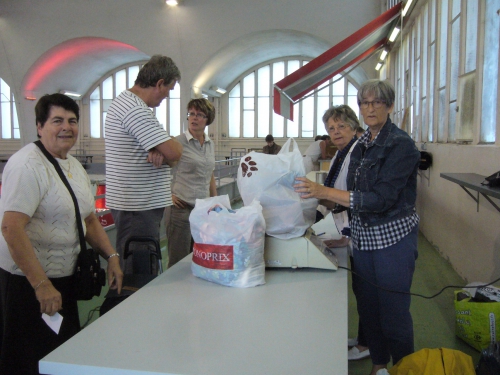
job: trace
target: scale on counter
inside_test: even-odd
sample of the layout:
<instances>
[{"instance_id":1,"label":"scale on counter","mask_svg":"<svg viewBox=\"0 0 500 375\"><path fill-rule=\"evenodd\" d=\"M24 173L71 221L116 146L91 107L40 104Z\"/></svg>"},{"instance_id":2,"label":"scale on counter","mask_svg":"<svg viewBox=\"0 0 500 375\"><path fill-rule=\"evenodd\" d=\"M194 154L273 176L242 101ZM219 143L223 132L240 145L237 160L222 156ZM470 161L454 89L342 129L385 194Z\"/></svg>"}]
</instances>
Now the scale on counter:
<instances>
[{"instance_id":1,"label":"scale on counter","mask_svg":"<svg viewBox=\"0 0 500 375\"><path fill-rule=\"evenodd\" d=\"M326 218L310 227L303 236L290 239L280 239L266 235L264 251L264 256L266 267L272 268L276 267L285 268L316 268L334 270L338 270L338 259L334 252L325 246L323 236L326 232L333 239L337 239L342 237L337 230L331 213ZM322 236L316 236L317 233Z\"/></svg>"}]
</instances>

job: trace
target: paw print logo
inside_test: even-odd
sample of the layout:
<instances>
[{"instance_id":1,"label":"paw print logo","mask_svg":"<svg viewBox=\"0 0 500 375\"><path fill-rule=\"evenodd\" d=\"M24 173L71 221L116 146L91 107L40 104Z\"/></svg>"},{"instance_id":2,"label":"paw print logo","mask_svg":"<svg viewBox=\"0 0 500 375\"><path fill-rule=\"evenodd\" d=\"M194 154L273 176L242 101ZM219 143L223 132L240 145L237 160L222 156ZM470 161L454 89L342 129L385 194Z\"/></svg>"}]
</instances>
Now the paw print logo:
<instances>
[{"instance_id":1,"label":"paw print logo","mask_svg":"<svg viewBox=\"0 0 500 375\"><path fill-rule=\"evenodd\" d=\"M255 166L258 164L254 161L250 159L252 158L249 156L245 158L244 162L241 163L242 172L242 176L245 177L245 176L250 177L252 176L252 171L256 171L259 169Z\"/></svg>"}]
</instances>

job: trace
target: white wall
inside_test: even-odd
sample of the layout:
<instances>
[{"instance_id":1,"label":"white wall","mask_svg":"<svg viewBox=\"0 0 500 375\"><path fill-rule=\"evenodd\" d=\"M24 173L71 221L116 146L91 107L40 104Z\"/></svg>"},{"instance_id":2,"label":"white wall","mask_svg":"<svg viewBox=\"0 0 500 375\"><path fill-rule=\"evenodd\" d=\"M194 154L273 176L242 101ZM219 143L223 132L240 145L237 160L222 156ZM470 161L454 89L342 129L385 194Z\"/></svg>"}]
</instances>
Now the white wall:
<instances>
[{"instance_id":1,"label":"white wall","mask_svg":"<svg viewBox=\"0 0 500 375\"><path fill-rule=\"evenodd\" d=\"M36 0L0 1L0 75L15 91L21 127L31 127L21 133L28 138L37 137L34 128L33 103L24 99L23 82L31 68L50 50L70 40L85 37L101 37L125 43L136 48L145 55L162 54L172 57L180 69L182 75L181 86L182 108L186 105L192 93L193 85L203 69L205 74L215 74L205 64L216 59L220 51L235 43L240 45L240 50L246 50L245 38L266 31L280 30L315 40L317 46L331 47L380 14L380 0L361 1L341 0L313 0L309 1L267 0L238 1L230 0L184 0L181 6L173 9L166 6L164 0ZM94 64L81 57L82 63L73 62L76 71L64 81L58 76L37 88L36 95L70 88L85 74L90 78L86 90L106 71L96 71L110 65L114 56L97 55ZM246 70L246 60L257 62L270 58L264 53L248 52L244 61L224 69L225 75L233 76ZM307 57L312 57L306 47L287 49ZM283 40L283 49L275 47L268 55L275 53L277 49L286 53L288 41ZM280 44L279 34L271 33L273 45ZM59 66L61 72L66 68Z\"/></svg>"},{"instance_id":2,"label":"white wall","mask_svg":"<svg viewBox=\"0 0 500 375\"><path fill-rule=\"evenodd\" d=\"M500 276L500 214L484 197L480 196L479 212L477 212L477 204L459 185L440 177L440 173L474 173L486 176L500 170L500 148L492 145L481 145L427 144L427 152L431 153L433 158L433 164L429 171L420 171L424 176L430 175L430 181L420 176L418 187L417 210L421 218L420 229L425 236L452 265L455 270L468 281L492 281ZM500 207L500 200L492 198L496 205ZM478 193L471 191L474 195Z\"/></svg>"}]
</instances>

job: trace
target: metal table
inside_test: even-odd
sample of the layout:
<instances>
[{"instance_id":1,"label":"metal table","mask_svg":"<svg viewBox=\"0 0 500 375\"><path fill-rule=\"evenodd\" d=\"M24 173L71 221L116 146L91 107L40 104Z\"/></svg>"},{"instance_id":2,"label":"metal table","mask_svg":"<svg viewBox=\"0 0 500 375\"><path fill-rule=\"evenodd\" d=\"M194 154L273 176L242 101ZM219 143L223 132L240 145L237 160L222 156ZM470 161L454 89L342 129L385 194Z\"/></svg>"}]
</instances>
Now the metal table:
<instances>
[{"instance_id":1,"label":"metal table","mask_svg":"<svg viewBox=\"0 0 500 375\"><path fill-rule=\"evenodd\" d=\"M441 177L448 180L458 184L470 196L476 201L477 205L477 212L479 212L479 194L483 195L500 213L500 207L496 203L491 200L490 196L495 198L500 199L500 188L493 188L480 184L485 180L485 176L473 173L441 173L440 176ZM468 189L476 191L476 196L473 195Z\"/></svg>"},{"instance_id":2,"label":"metal table","mask_svg":"<svg viewBox=\"0 0 500 375\"><path fill-rule=\"evenodd\" d=\"M244 289L225 287L196 278L192 275L188 256L40 361L40 372L58 375L177 374L202 375L287 374L347 374L347 270L334 271L311 269L286 269L266 270L266 285ZM341 265L346 265L346 248L335 249Z\"/></svg>"}]
</instances>

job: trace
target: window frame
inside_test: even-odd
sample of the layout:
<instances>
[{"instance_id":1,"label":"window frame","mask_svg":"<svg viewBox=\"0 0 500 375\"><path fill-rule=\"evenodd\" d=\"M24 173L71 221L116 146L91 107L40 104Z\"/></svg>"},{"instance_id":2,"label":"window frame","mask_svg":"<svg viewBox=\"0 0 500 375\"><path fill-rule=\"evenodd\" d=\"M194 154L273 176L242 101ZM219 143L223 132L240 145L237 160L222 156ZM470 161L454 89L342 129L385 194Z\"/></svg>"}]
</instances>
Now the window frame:
<instances>
[{"instance_id":1,"label":"window frame","mask_svg":"<svg viewBox=\"0 0 500 375\"><path fill-rule=\"evenodd\" d=\"M6 142L13 141L18 142L21 138L21 132L19 124L17 109L14 91L8 83L0 77L0 140ZM9 125L4 124L4 113L3 115L4 107L3 103L9 103ZM9 96L8 100L3 100L4 94L2 91L2 86L7 86L9 90ZM8 128L10 133L10 137L4 137L4 126Z\"/></svg>"},{"instance_id":2,"label":"window frame","mask_svg":"<svg viewBox=\"0 0 500 375\"><path fill-rule=\"evenodd\" d=\"M104 123L105 125L104 106L104 101L113 101L123 90L117 93L116 86L116 74L125 70L125 80L126 82L125 89L132 87L135 78L131 79L129 75L129 69L138 66L139 70L148 60L129 63L124 64L113 69L102 75L100 79L92 85L88 91L82 96L81 103L80 138L81 148L88 148L87 143L99 143L105 141ZM182 120L181 101L181 92L179 82L175 87L175 91L178 96L170 97L163 102L166 106L165 112L166 116L165 121L158 120L169 134L172 127L172 108L174 103L177 102L178 109L177 110L179 120ZM100 114L99 119L100 137L92 137L91 132L92 128L91 103L91 96L97 88L99 91L99 106ZM109 77L113 77L112 87L113 99L103 99L103 84ZM159 107L151 108L156 117ZM175 126L182 132L182 123Z\"/></svg>"},{"instance_id":3,"label":"window frame","mask_svg":"<svg viewBox=\"0 0 500 375\"><path fill-rule=\"evenodd\" d=\"M261 140L268 134L273 134L275 138L286 138L293 137L297 139L312 140L315 136L327 134L321 119L323 114L332 104L333 98L340 95L333 95L333 87L336 80L343 79L343 103L348 105L349 99L349 84L353 85L356 90L359 88L359 84L348 74L335 76L326 83L323 84L318 88L307 94L298 102L294 106L294 117L296 120L292 122L279 115L275 114L273 108L274 82L283 78L283 76L276 80L273 79L273 64L283 62L285 65L284 77L290 74L294 71L288 71L288 63L292 61L299 61L299 68L303 66L312 59L301 56L289 56L268 60L256 65L240 74L228 87L227 92L223 97L224 105L227 109L224 113L224 120L221 126L222 138L226 138L229 140ZM254 131L252 137L245 137L244 126L244 86L243 82L246 77L253 73L257 76L258 70L265 66L269 66L269 82L270 86L269 105L269 131L264 135L259 135L258 112L259 107L258 84L258 79L254 79L254 122L253 127ZM231 104L230 102L232 90L239 84L239 106L240 110L239 127L239 136L230 136L230 129L229 125L231 112ZM304 136L303 115L304 110L303 106L303 102L311 97L314 97L313 104L313 117L312 132L311 136ZM328 98L329 106L326 108L318 108L318 92L328 89ZM275 132L275 125L273 121L278 115L283 125L283 132ZM290 135L289 127L292 124L297 127L297 136ZM352 109L360 116L358 105Z\"/></svg>"},{"instance_id":4,"label":"window frame","mask_svg":"<svg viewBox=\"0 0 500 375\"><path fill-rule=\"evenodd\" d=\"M489 124L483 124L483 102L485 95L483 88L484 50L488 31L485 27L486 2L478 0L472 5L465 0L446 0L446 14L443 14L443 1L429 0L419 9L419 13L413 16L413 21L407 25L401 37L393 47L390 70L395 82L396 93L395 118L402 113L403 108L410 102L415 104L415 100L420 100L420 111L414 110L408 122L413 124L412 138L418 142L453 144L489 144L500 145L500 74L496 74L496 100L493 105L496 109L496 127ZM462 134L468 139L470 132L463 132L463 128L459 111L454 119L455 112L451 113L458 104L461 98L459 90L462 79L475 73L474 99L472 129L472 141L464 140ZM419 93L413 101L413 93L408 92L405 82L408 74L405 61L408 56L413 64L409 67L409 75L416 80L412 83L413 92L415 82L419 87ZM475 50L469 57L473 41L476 40ZM410 49L405 48L410 43L419 44ZM485 126L490 133L485 136ZM420 29L420 37L414 38ZM456 95L451 92L457 87ZM466 27L473 27L465 33ZM498 61L500 72L500 51ZM483 141L487 137L493 141ZM419 58L422 63L416 64ZM490 39L495 37L494 33Z\"/></svg>"}]
</instances>

